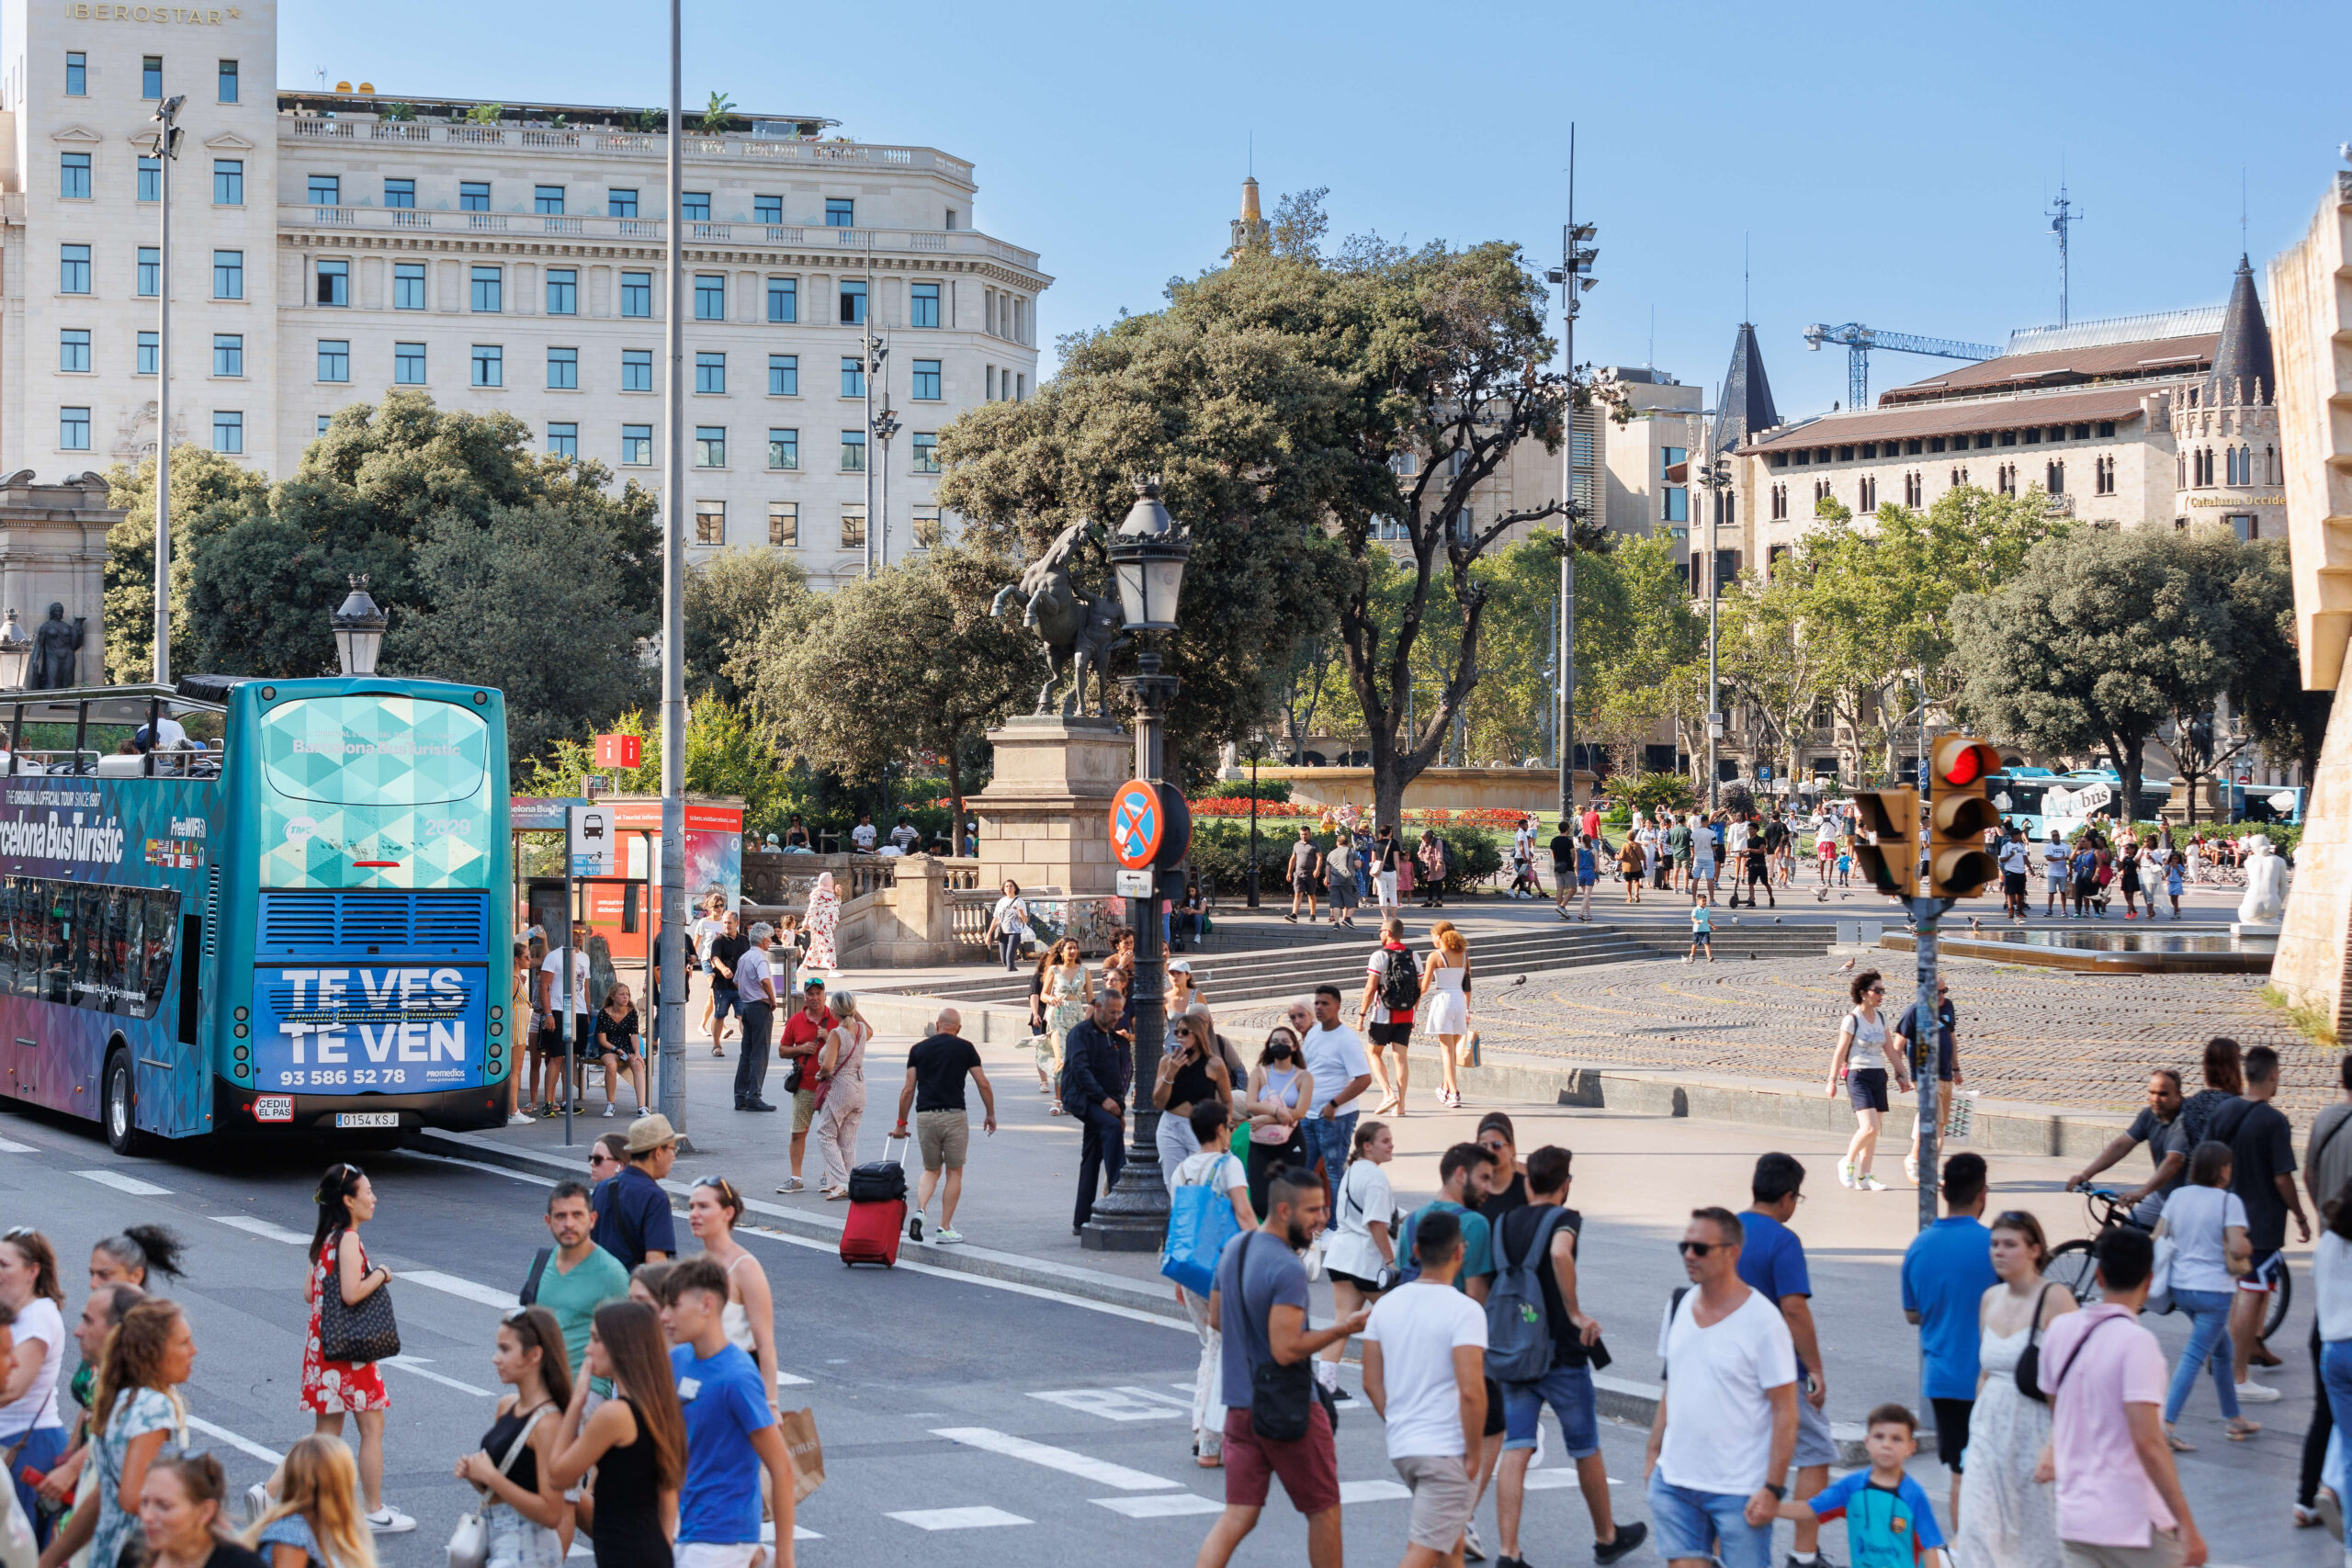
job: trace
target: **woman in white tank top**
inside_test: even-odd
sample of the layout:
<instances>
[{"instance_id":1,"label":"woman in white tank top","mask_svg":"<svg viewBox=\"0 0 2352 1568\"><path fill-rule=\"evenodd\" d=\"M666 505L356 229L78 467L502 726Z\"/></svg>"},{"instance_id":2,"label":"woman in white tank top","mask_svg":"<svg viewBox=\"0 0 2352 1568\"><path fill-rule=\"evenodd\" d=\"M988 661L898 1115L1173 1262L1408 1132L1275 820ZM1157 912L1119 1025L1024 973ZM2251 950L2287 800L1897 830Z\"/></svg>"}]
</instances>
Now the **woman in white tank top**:
<instances>
[{"instance_id":1,"label":"woman in white tank top","mask_svg":"<svg viewBox=\"0 0 2352 1568\"><path fill-rule=\"evenodd\" d=\"M1854 976L1849 990L1856 1006L1842 1021L1825 1094L1833 1099L1843 1077L1858 1124L1838 1172L1841 1186L1874 1191L1885 1189L1871 1170L1889 1099L1888 1088L1891 1076L1899 1094L1909 1088L1902 1060L1891 1051L1889 1027L1879 1012L1886 995L1880 973L1872 969Z\"/></svg>"},{"instance_id":2,"label":"woman in white tank top","mask_svg":"<svg viewBox=\"0 0 2352 1568\"><path fill-rule=\"evenodd\" d=\"M726 1270L729 1298L722 1310L722 1324L729 1341L754 1359L772 1409L776 1403L776 1364L775 1344L775 1314L770 1283L756 1258L733 1239L733 1229L743 1214L743 1201L730 1183L722 1178L708 1175L695 1181L689 1202L688 1216L690 1232L704 1244L705 1255Z\"/></svg>"}]
</instances>

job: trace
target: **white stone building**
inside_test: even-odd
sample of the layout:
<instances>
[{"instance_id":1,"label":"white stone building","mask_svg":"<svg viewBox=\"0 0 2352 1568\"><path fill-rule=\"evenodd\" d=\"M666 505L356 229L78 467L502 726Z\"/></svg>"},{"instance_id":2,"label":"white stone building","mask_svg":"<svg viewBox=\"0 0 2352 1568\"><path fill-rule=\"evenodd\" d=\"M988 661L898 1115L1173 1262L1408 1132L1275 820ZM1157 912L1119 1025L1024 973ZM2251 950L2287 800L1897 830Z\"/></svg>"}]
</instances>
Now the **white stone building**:
<instances>
[{"instance_id":1,"label":"white stone building","mask_svg":"<svg viewBox=\"0 0 2352 1568\"><path fill-rule=\"evenodd\" d=\"M154 7L83 0L5 0L0 13L0 234L7 317L0 340L0 471L74 472L151 455L155 448L159 185L151 119L161 97L185 94L179 156L171 167L172 440L209 446L282 479L336 409L413 386L448 409L514 412L545 449L578 454L658 489L662 444L665 145L643 110L566 105L493 105L378 91L279 92L275 0L214 7ZM885 393L899 425L887 454L891 556L936 533L934 438L956 414L985 400L1026 397L1036 382L1037 255L979 231L972 165L937 149L831 138L821 117L737 113L724 133L689 135L683 167L690 555L761 543L793 548L820 584L863 570L868 446L859 347L868 320L888 341Z\"/></svg>"}]
</instances>

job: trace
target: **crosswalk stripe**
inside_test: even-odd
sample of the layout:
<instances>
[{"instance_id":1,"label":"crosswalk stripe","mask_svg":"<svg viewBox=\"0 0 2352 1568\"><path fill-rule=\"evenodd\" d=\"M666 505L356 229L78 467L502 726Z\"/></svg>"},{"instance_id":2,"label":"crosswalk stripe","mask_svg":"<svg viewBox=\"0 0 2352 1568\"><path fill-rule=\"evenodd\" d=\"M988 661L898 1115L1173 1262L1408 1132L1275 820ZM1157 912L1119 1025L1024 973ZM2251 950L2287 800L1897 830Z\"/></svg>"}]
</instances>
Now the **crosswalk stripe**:
<instances>
[{"instance_id":1,"label":"crosswalk stripe","mask_svg":"<svg viewBox=\"0 0 2352 1568\"><path fill-rule=\"evenodd\" d=\"M1144 1387L1134 1385L1119 1385L1117 1392L1170 1405L1189 1416L1192 1406L1189 1389L1185 1390L1188 1396L1180 1400Z\"/></svg>"},{"instance_id":2,"label":"crosswalk stripe","mask_svg":"<svg viewBox=\"0 0 2352 1568\"><path fill-rule=\"evenodd\" d=\"M40 1152L34 1146L22 1144L0 1137L0 1153L20 1154Z\"/></svg>"},{"instance_id":3,"label":"crosswalk stripe","mask_svg":"<svg viewBox=\"0 0 2352 1568\"><path fill-rule=\"evenodd\" d=\"M804 1376L778 1370L775 1380L779 1386L795 1385L807 1385L812 1383L813 1380Z\"/></svg>"},{"instance_id":4,"label":"crosswalk stripe","mask_svg":"<svg viewBox=\"0 0 2352 1568\"><path fill-rule=\"evenodd\" d=\"M794 1539L797 1541L823 1540L823 1535L796 1524ZM775 1538L775 1529L773 1520L763 1521L761 1529L761 1539L763 1543L772 1545Z\"/></svg>"},{"instance_id":5,"label":"crosswalk stripe","mask_svg":"<svg viewBox=\"0 0 2352 1568\"><path fill-rule=\"evenodd\" d=\"M990 1506L981 1506L928 1510L892 1512L887 1517L928 1531L1026 1525L1034 1521Z\"/></svg>"},{"instance_id":6,"label":"crosswalk stripe","mask_svg":"<svg viewBox=\"0 0 2352 1568\"><path fill-rule=\"evenodd\" d=\"M187 1416L186 1422L190 1428L223 1442L266 1463L275 1466L283 1461L283 1455L228 1429L193 1416Z\"/></svg>"},{"instance_id":7,"label":"crosswalk stripe","mask_svg":"<svg viewBox=\"0 0 2352 1568\"><path fill-rule=\"evenodd\" d=\"M307 1247L312 1237L291 1229L260 1218L242 1215L215 1215L209 1217L215 1222L273 1241Z\"/></svg>"},{"instance_id":8,"label":"crosswalk stripe","mask_svg":"<svg viewBox=\"0 0 2352 1568\"><path fill-rule=\"evenodd\" d=\"M1222 1512L1224 1504L1189 1492L1172 1494L1091 1499L1093 1504L1131 1518L1152 1518Z\"/></svg>"},{"instance_id":9,"label":"crosswalk stripe","mask_svg":"<svg viewBox=\"0 0 2352 1568\"><path fill-rule=\"evenodd\" d=\"M1412 1495L1408 1487L1397 1482L1384 1480L1366 1480L1340 1483L1340 1502L1345 1505L1408 1498Z\"/></svg>"},{"instance_id":10,"label":"crosswalk stripe","mask_svg":"<svg viewBox=\"0 0 2352 1568\"><path fill-rule=\"evenodd\" d=\"M151 1197L171 1195L171 1190L109 1169L91 1169L75 1172L83 1178L131 1195Z\"/></svg>"},{"instance_id":11,"label":"crosswalk stripe","mask_svg":"<svg viewBox=\"0 0 2352 1568\"><path fill-rule=\"evenodd\" d=\"M1116 1422L1185 1419L1190 1407L1175 1408L1158 1403L1158 1396L1123 1390L1097 1388L1080 1388L1050 1391L1029 1391L1028 1396L1071 1410Z\"/></svg>"},{"instance_id":12,"label":"crosswalk stripe","mask_svg":"<svg viewBox=\"0 0 2352 1568\"><path fill-rule=\"evenodd\" d=\"M402 1355L386 1359L379 1364L393 1368L438 1384L481 1397L496 1397L495 1391L476 1386L427 1369L424 1359Z\"/></svg>"},{"instance_id":13,"label":"crosswalk stripe","mask_svg":"<svg viewBox=\"0 0 2352 1568\"><path fill-rule=\"evenodd\" d=\"M1578 1485L1578 1476L1573 1469L1556 1469L1553 1470L1531 1470L1525 1476L1524 1483L1527 1490L1541 1490L1572 1488ZM1610 1477L1607 1483L1612 1486L1621 1486L1626 1483L1619 1478Z\"/></svg>"},{"instance_id":14,"label":"crosswalk stripe","mask_svg":"<svg viewBox=\"0 0 2352 1568\"><path fill-rule=\"evenodd\" d=\"M1024 1461L1126 1491L1165 1490L1177 1488L1181 1483L1083 1454L1031 1441L984 1427L934 1429L932 1435L967 1446Z\"/></svg>"},{"instance_id":15,"label":"crosswalk stripe","mask_svg":"<svg viewBox=\"0 0 2352 1568\"><path fill-rule=\"evenodd\" d=\"M399 1272L397 1279L497 1308L512 1308L519 1303L514 1291L503 1291L436 1270L422 1269Z\"/></svg>"}]
</instances>

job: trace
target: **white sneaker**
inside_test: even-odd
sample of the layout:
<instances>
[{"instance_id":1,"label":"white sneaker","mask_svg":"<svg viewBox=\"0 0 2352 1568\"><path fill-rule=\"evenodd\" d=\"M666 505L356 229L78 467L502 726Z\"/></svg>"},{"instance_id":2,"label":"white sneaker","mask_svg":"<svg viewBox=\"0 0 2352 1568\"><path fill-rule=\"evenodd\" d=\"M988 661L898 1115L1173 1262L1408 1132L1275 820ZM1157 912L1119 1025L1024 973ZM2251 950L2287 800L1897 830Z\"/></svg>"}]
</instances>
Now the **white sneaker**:
<instances>
[{"instance_id":1,"label":"white sneaker","mask_svg":"<svg viewBox=\"0 0 2352 1568\"><path fill-rule=\"evenodd\" d=\"M1907 1155L1904 1160L1904 1168L1906 1178L1914 1186L1917 1185L1919 1180L1919 1172L1918 1156L1915 1155Z\"/></svg>"},{"instance_id":2,"label":"white sneaker","mask_svg":"<svg viewBox=\"0 0 2352 1568\"><path fill-rule=\"evenodd\" d=\"M616 1114L616 1109L614 1103L608 1102L602 1113L605 1118L614 1118Z\"/></svg>"},{"instance_id":3,"label":"white sneaker","mask_svg":"<svg viewBox=\"0 0 2352 1568\"><path fill-rule=\"evenodd\" d=\"M1475 1521L1465 1523L1464 1534L1464 1560L1470 1562L1482 1562L1486 1560L1483 1543L1478 1538Z\"/></svg>"},{"instance_id":4,"label":"white sneaker","mask_svg":"<svg viewBox=\"0 0 2352 1568\"><path fill-rule=\"evenodd\" d=\"M1841 1186L1849 1189L1856 1186L1854 1163L1848 1160L1841 1160L1838 1166L1838 1179Z\"/></svg>"},{"instance_id":5,"label":"white sneaker","mask_svg":"<svg viewBox=\"0 0 2352 1568\"><path fill-rule=\"evenodd\" d=\"M244 1498L247 1514L246 1522L248 1526L257 1523L268 1510L272 1502L267 1491L266 1482L255 1482L245 1491Z\"/></svg>"},{"instance_id":6,"label":"white sneaker","mask_svg":"<svg viewBox=\"0 0 2352 1568\"><path fill-rule=\"evenodd\" d=\"M2240 1403L2269 1403L2278 1401L2282 1396L2281 1392L2274 1387L2258 1383L2250 1378L2246 1381L2236 1384L2236 1396Z\"/></svg>"},{"instance_id":7,"label":"white sneaker","mask_svg":"<svg viewBox=\"0 0 2352 1568\"><path fill-rule=\"evenodd\" d=\"M536 1118L517 1110L506 1120L509 1127L534 1124Z\"/></svg>"},{"instance_id":8,"label":"white sneaker","mask_svg":"<svg viewBox=\"0 0 2352 1568\"><path fill-rule=\"evenodd\" d=\"M1879 1191L1886 1190L1885 1185L1873 1175L1864 1174L1856 1179L1854 1185L1858 1190L1871 1191Z\"/></svg>"},{"instance_id":9,"label":"white sneaker","mask_svg":"<svg viewBox=\"0 0 2352 1568\"><path fill-rule=\"evenodd\" d=\"M956 1245L962 1243L964 1239L958 1231L944 1228L933 1233L933 1240L935 1245L945 1246Z\"/></svg>"},{"instance_id":10,"label":"white sneaker","mask_svg":"<svg viewBox=\"0 0 2352 1568\"><path fill-rule=\"evenodd\" d=\"M364 1516L366 1522L372 1533L384 1534L397 1534L413 1531L417 1528L415 1520L391 1506L387 1505L377 1512Z\"/></svg>"}]
</instances>

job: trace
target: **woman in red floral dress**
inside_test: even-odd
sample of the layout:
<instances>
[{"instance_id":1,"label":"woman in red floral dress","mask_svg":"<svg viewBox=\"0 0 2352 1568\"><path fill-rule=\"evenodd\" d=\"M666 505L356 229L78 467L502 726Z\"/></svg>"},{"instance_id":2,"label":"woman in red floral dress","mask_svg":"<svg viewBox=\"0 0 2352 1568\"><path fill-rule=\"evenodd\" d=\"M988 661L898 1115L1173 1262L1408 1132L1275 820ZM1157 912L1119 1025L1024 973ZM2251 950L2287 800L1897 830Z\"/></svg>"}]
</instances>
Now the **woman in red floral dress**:
<instances>
[{"instance_id":1,"label":"woman in red floral dress","mask_svg":"<svg viewBox=\"0 0 2352 1568\"><path fill-rule=\"evenodd\" d=\"M314 1417L316 1433L341 1437L346 1412L356 1416L359 1433L357 1455L369 1529L379 1535L415 1529L413 1518L382 1502L384 1425L390 1399L374 1363L328 1360L321 1354L321 1316L324 1291L337 1288L345 1305L356 1305L390 1282L390 1270L370 1265L357 1228L372 1217L378 1202L368 1177L356 1166L339 1163L326 1170L315 1195L319 1212L311 1254L311 1272L307 1291L311 1311L303 1359L301 1404Z\"/></svg>"}]
</instances>

